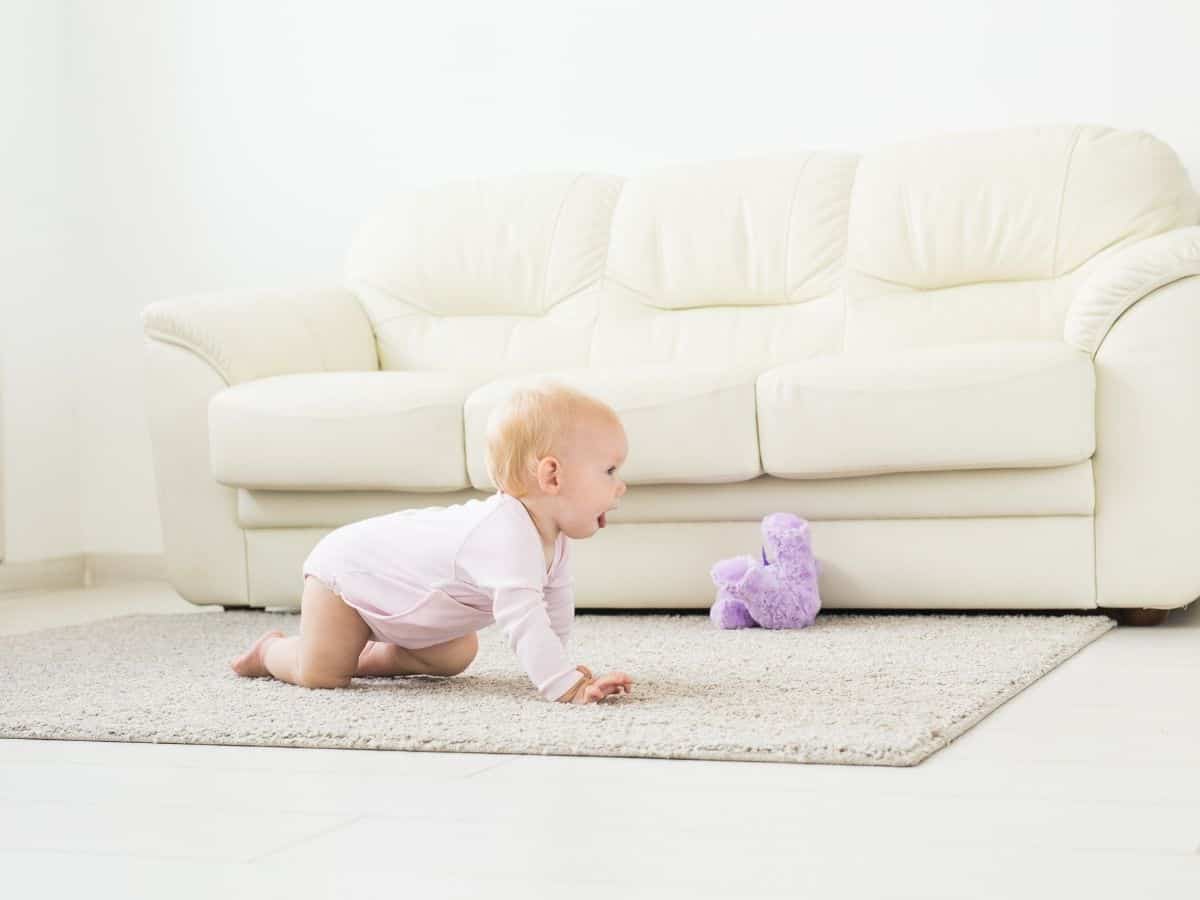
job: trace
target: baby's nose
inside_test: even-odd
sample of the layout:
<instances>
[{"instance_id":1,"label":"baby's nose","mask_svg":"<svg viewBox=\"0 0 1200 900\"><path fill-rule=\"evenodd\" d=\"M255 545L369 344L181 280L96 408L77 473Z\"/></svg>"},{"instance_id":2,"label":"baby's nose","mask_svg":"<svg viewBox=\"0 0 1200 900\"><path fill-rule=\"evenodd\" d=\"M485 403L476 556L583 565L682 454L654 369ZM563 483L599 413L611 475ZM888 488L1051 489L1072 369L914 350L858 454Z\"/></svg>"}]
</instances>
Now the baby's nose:
<instances>
[{"instance_id":1,"label":"baby's nose","mask_svg":"<svg viewBox=\"0 0 1200 900\"><path fill-rule=\"evenodd\" d=\"M624 481L620 481L619 484L617 494L618 497L622 496L626 493L627 487Z\"/></svg>"}]
</instances>

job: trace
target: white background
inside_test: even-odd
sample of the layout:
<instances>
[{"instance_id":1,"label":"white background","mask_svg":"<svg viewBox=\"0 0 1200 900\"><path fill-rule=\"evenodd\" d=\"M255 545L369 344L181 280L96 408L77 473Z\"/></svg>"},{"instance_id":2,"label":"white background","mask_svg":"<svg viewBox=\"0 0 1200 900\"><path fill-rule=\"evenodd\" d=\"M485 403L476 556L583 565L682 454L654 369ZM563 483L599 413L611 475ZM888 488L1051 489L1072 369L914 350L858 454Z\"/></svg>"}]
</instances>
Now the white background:
<instances>
[{"instance_id":1,"label":"white background","mask_svg":"<svg viewBox=\"0 0 1200 900\"><path fill-rule=\"evenodd\" d=\"M0 277L3 288L3 429L8 561L25 561L81 553L159 553L162 549L143 397L140 310L153 300L216 289L338 285L343 252L356 225L393 189L458 177L517 172L588 170L630 174L656 164L819 148L857 150L940 132L1062 122L1084 122L1148 130L1173 146L1200 182L1200 4L1190 0L959 0L955 2L581 2L397 3L198 0L0 0Z\"/></svg>"}]
</instances>

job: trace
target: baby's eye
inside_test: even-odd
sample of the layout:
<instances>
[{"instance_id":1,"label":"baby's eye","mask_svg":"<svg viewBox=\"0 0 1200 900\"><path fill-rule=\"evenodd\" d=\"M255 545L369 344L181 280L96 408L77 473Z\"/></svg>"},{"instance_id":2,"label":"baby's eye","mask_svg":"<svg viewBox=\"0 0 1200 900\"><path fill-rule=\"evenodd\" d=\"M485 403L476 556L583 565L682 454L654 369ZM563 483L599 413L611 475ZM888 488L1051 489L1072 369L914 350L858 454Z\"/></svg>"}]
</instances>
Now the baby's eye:
<instances>
[{"instance_id":1,"label":"baby's eye","mask_svg":"<svg viewBox=\"0 0 1200 900\"><path fill-rule=\"evenodd\" d=\"M615 473L616 467L614 466L615 467L610 467L607 471L607 473L611 475Z\"/></svg>"}]
</instances>

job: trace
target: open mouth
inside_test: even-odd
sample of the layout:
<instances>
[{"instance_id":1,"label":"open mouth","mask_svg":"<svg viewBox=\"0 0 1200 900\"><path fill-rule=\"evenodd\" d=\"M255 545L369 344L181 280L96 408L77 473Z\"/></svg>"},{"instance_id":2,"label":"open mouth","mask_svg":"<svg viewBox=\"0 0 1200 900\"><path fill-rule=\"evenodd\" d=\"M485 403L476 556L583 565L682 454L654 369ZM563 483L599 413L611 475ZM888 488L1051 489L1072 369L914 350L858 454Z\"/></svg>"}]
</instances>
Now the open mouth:
<instances>
[{"instance_id":1,"label":"open mouth","mask_svg":"<svg viewBox=\"0 0 1200 900\"><path fill-rule=\"evenodd\" d=\"M598 525L601 529L602 528L606 527L606 513L601 513L597 519Z\"/></svg>"}]
</instances>

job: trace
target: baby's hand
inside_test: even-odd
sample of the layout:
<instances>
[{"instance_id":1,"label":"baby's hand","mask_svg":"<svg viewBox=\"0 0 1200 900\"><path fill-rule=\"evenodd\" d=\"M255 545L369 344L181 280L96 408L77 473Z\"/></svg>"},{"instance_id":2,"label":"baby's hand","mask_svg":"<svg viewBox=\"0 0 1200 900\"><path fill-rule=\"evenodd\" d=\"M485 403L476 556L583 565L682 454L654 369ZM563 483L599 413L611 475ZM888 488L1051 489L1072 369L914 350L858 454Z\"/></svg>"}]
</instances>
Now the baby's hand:
<instances>
[{"instance_id":1,"label":"baby's hand","mask_svg":"<svg viewBox=\"0 0 1200 900\"><path fill-rule=\"evenodd\" d=\"M579 704L598 702L611 695L631 692L632 680L625 672L612 672L598 677L585 683L575 694L570 701Z\"/></svg>"}]
</instances>

